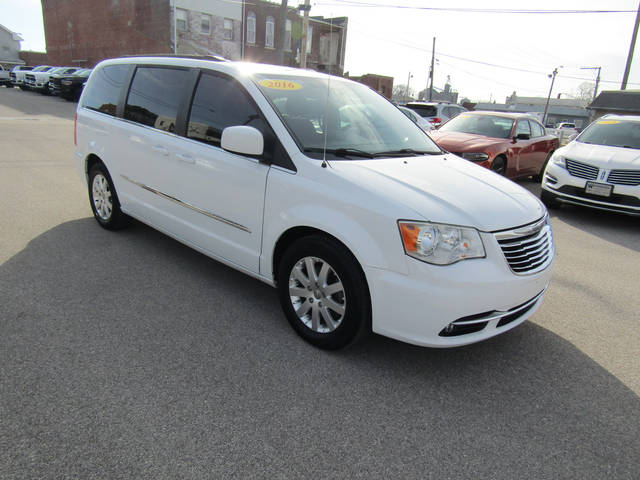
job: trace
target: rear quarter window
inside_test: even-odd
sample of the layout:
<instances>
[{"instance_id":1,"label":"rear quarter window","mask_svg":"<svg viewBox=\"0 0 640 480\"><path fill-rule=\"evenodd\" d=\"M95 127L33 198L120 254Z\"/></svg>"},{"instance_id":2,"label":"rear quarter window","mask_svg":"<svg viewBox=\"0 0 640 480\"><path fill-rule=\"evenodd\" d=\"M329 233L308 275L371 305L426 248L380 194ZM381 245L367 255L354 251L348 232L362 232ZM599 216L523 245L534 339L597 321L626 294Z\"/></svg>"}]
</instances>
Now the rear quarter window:
<instances>
[{"instance_id":1,"label":"rear quarter window","mask_svg":"<svg viewBox=\"0 0 640 480\"><path fill-rule=\"evenodd\" d=\"M123 86L127 78L130 67L129 65L109 65L95 71L90 83L84 96L82 106L85 108L115 116L117 107Z\"/></svg>"}]
</instances>

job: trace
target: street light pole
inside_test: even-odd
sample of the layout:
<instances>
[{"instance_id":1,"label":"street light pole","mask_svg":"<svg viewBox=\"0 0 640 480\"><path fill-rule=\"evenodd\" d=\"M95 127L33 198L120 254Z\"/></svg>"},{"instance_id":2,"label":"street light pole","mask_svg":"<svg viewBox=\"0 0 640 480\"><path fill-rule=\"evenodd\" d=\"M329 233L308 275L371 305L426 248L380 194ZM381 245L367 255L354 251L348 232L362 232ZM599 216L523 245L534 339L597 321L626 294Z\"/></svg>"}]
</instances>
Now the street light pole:
<instances>
[{"instance_id":1,"label":"street light pole","mask_svg":"<svg viewBox=\"0 0 640 480\"><path fill-rule=\"evenodd\" d=\"M304 6L299 6L299 10L300 9L304 11L302 28L302 42L301 49L300 68L304 69L306 68L307 58L307 41L309 20L310 0L305 0Z\"/></svg>"},{"instance_id":2,"label":"street light pole","mask_svg":"<svg viewBox=\"0 0 640 480\"><path fill-rule=\"evenodd\" d=\"M555 68L552 73L547 76L551 78L552 78L551 84L544 111L543 116L543 125L545 125L546 127L547 113L549 104L555 79L556 76L558 72L558 68L562 68L562 66Z\"/></svg>"},{"instance_id":3,"label":"street light pole","mask_svg":"<svg viewBox=\"0 0 640 480\"><path fill-rule=\"evenodd\" d=\"M412 76L413 75L409 72L406 86L405 97L405 103L409 102L408 101L409 93L409 88L410 80Z\"/></svg>"},{"instance_id":4,"label":"street light pole","mask_svg":"<svg viewBox=\"0 0 640 480\"><path fill-rule=\"evenodd\" d=\"M429 101L432 101L433 92L434 72L435 49L436 38L437 37L433 37L432 55L430 71L430 82L428 98Z\"/></svg>"}]
</instances>

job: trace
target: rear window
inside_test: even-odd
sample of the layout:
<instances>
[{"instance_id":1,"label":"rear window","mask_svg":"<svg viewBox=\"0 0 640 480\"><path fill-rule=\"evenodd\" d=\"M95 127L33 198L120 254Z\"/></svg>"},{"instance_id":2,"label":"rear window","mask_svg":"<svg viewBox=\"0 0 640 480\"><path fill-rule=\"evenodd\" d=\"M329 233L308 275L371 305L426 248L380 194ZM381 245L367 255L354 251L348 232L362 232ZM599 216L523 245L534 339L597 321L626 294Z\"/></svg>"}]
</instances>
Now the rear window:
<instances>
[{"instance_id":1,"label":"rear window","mask_svg":"<svg viewBox=\"0 0 640 480\"><path fill-rule=\"evenodd\" d=\"M89 109L115 116L122 88L127 77L130 65L110 65L95 71L84 95L82 106Z\"/></svg>"},{"instance_id":2,"label":"rear window","mask_svg":"<svg viewBox=\"0 0 640 480\"><path fill-rule=\"evenodd\" d=\"M437 107L428 105L413 105L409 104L405 105L419 115L424 118L433 117L437 116Z\"/></svg>"}]
</instances>

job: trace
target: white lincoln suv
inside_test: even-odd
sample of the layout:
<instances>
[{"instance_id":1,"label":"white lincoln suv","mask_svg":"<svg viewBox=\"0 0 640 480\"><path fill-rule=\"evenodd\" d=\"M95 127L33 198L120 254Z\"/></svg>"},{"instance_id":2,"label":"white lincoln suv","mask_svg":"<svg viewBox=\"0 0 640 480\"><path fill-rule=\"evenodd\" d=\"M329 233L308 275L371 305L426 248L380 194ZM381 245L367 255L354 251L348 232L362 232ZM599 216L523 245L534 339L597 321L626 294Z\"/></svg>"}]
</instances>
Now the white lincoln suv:
<instances>
[{"instance_id":1,"label":"white lincoln suv","mask_svg":"<svg viewBox=\"0 0 640 480\"><path fill-rule=\"evenodd\" d=\"M226 61L220 58L142 57L105 60L94 69L78 104L76 126L76 160L97 222L106 229L120 229L133 217L223 263L276 287L285 316L299 336L318 347L337 350L370 331L422 346L444 347L462 345L486 339L519 325L537 310L550 281L555 251L550 222L544 205L525 189L494 173L441 150L423 131L390 102L363 84L306 70Z\"/></svg>"}]
</instances>

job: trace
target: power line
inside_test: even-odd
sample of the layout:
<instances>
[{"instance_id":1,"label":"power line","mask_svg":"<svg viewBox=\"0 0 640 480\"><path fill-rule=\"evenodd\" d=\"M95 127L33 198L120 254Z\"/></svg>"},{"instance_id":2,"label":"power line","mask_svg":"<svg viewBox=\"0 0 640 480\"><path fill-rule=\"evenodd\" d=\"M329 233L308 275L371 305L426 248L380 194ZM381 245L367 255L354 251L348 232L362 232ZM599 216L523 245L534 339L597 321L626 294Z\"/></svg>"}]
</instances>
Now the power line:
<instances>
[{"instance_id":1,"label":"power line","mask_svg":"<svg viewBox=\"0 0 640 480\"><path fill-rule=\"evenodd\" d=\"M562 9L558 10L546 9L505 9L475 8L432 7L397 5L375 3L363 2L359 2L352 0L334 0L330 2L316 2L317 5L347 5L352 7L373 8L388 8L418 10L437 11L463 13L481 13L504 14L594 14L617 13L636 13L636 10L595 10L573 9Z\"/></svg>"}]
</instances>

